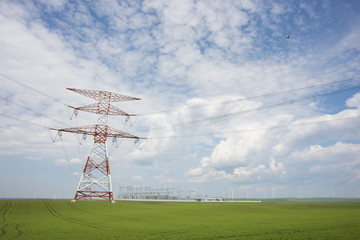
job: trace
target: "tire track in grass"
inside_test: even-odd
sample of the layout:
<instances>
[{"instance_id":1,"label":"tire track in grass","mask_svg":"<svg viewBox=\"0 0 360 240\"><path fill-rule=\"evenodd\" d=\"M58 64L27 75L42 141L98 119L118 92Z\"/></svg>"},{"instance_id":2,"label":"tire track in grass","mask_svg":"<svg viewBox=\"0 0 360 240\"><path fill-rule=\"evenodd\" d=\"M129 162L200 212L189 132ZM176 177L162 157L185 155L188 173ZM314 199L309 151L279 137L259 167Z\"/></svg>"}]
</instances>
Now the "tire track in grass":
<instances>
[{"instance_id":1,"label":"tire track in grass","mask_svg":"<svg viewBox=\"0 0 360 240\"><path fill-rule=\"evenodd\" d=\"M57 212L49 202L45 201L43 201L43 202L50 214L57 218L67 222L78 224L92 228L96 228L96 226L94 226L88 223L75 219L65 216Z\"/></svg>"},{"instance_id":2,"label":"tire track in grass","mask_svg":"<svg viewBox=\"0 0 360 240\"><path fill-rule=\"evenodd\" d=\"M7 212L13 207L13 203L12 202L7 200L5 205L6 206L1 209L2 214L2 220L4 224L4 225L1 229L1 236L3 236L7 235L7 231L6 230L8 226L14 225L14 228L16 231L17 232L16 237L18 237L22 235L22 231L19 228L19 224L18 224L14 222L8 221L6 217Z\"/></svg>"},{"instance_id":3,"label":"tire track in grass","mask_svg":"<svg viewBox=\"0 0 360 240\"><path fill-rule=\"evenodd\" d=\"M8 225L6 219L5 214L6 216L6 212L10 209L11 205L8 204L8 201L6 201L5 204L5 206L1 209L2 221L4 225L1 229L1 236L5 236L6 234L6 229Z\"/></svg>"}]
</instances>

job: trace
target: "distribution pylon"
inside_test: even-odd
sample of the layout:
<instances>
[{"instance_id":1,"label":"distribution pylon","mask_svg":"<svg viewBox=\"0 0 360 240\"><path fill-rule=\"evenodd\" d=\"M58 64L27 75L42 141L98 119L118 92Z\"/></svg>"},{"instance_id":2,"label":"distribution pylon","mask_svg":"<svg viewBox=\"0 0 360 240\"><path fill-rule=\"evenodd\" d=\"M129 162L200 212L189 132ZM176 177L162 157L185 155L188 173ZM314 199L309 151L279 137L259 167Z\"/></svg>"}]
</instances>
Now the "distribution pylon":
<instances>
[{"instance_id":1,"label":"distribution pylon","mask_svg":"<svg viewBox=\"0 0 360 240\"><path fill-rule=\"evenodd\" d=\"M127 138L140 139L138 137L108 126L108 115L131 116L131 114L128 114L111 105L111 102L129 101L136 100L140 100L140 98L130 97L106 91L66 88L69 90L86 96L94 99L98 101L97 103L81 107L74 108L77 110L98 114L97 124L93 125L76 127L70 128L58 129L59 132L70 132L74 133L94 136L94 142L89 154L75 194L74 201L81 199L103 198L112 202L114 201L110 172L110 167L108 158L106 141L108 137L119 138Z\"/></svg>"}]
</instances>

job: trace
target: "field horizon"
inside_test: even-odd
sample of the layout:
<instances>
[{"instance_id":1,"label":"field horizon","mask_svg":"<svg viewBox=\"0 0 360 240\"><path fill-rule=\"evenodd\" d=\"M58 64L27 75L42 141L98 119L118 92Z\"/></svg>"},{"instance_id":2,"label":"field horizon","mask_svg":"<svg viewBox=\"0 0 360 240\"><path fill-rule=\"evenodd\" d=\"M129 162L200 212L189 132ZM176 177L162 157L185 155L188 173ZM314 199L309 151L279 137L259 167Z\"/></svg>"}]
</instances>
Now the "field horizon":
<instances>
[{"instance_id":1,"label":"field horizon","mask_svg":"<svg viewBox=\"0 0 360 240\"><path fill-rule=\"evenodd\" d=\"M344 197L286 197L282 198L223 198L221 199L226 200L229 202L246 201L250 201L273 202L294 202L298 201L303 202L301 201L320 202L360 202L360 198L352 197L354 198ZM46 198L35 198L31 197L17 198L7 197L9 198L0 198L0 202L2 200L67 200L72 201L72 198L50 198L52 197ZM165 202L169 201L170 202L174 201L183 202L197 202L193 199L189 200L173 200L153 199L114 199L114 201L154 201ZM103 199L91 199L89 200L83 199L76 202L83 201L108 201Z\"/></svg>"}]
</instances>

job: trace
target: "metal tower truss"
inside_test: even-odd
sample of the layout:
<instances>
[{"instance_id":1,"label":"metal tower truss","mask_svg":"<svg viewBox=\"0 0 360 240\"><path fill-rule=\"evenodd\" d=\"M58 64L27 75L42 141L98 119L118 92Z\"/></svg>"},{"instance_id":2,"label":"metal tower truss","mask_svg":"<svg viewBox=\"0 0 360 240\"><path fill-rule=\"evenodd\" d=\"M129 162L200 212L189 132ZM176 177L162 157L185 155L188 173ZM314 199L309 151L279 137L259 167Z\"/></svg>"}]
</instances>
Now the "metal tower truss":
<instances>
[{"instance_id":1,"label":"metal tower truss","mask_svg":"<svg viewBox=\"0 0 360 240\"><path fill-rule=\"evenodd\" d=\"M110 172L109 160L108 158L106 141L108 137L119 138L127 138L140 139L139 137L108 126L108 115L128 116L132 116L113 106L109 103L114 102L137 100L141 99L113 93L106 91L66 88L69 90L97 100L97 103L81 107L74 108L77 110L98 114L97 124L93 125L76 127L71 128L57 129L60 132L68 132L86 135L94 135L94 142L89 154L75 194L74 201L81 199L102 198L114 202Z\"/></svg>"},{"instance_id":2,"label":"metal tower truss","mask_svg":"<svg viewBox=\"0 0 360 240\"><path fill-rule=\"evenodd\" d=\"M123 95L122 95L106 91L92 90L83 89L67 88L67 90L69 90L96 100L101 101L105 98L109 98L107 100L107 102L116 102L127 101L140 100L142 99Z\"/></svg>"},{"instance_id":3,"label":"metal tower truss","mask_svg":"<svg viewBox=\"0 0 360 240\"><path fill-rule=\"evenodd\" d=\"M106 125L100 125L96 124L96 125L83 126L71 128L57 129L59 131L64 132L68 132L86 135L93 135L94 137L94 141L97 142L104 142L105 144L107 136L108 137L123 138L140 138L138 137L130 134L114 128L110 127Z\"/></svg>"},{"instance_id":4,"label":"metal tower truss","mask_svg":"<svg viewBox=\"0 0 360 240\"><path fill-rule=\"evenodd\" d=\"M110 106L99 106L100 103L94 103L96 104L92 104L80 107L71 107L74 108L76 110L78 110L92 113L99 114L111 115L126 116L134 116L133 114L129 114L124 112L121 110L110 104L108 105ZM100 112L100 111L104 111L105 112Z\"/></svg>"}]
</instances>

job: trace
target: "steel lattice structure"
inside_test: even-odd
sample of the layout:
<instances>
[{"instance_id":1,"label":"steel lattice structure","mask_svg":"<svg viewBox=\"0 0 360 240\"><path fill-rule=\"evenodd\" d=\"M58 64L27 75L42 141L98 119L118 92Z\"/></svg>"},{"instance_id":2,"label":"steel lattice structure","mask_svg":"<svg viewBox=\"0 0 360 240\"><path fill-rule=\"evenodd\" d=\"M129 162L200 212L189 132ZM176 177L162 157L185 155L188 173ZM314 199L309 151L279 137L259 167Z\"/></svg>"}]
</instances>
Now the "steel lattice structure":
<instances>
[{"instance_id":1,"label":"steel lattice structure","mask_svg":"<svg viewBox=\"0 0 360 240\"><path fill-rule=\"evenodd\" d=\"M103 198L113 202L114 200L110 173L110 169L106 142L108 137L121 138L127 138L140 139L138 137L108 126L108 115L131 116L131 114L128 114L117 108L111 105L111 102L129 101L136 100L140 100L140 98L130 97L106 91L66 88L69 90L97 100L97 103L81 107L75 108L77 110L98 114L97 124L93 125L76 127L70 128L58 129L59 132L68 132L94 136L94 142L89 154L75 194L74 201L86 198Z\"/></svg>"}]
</instances>

